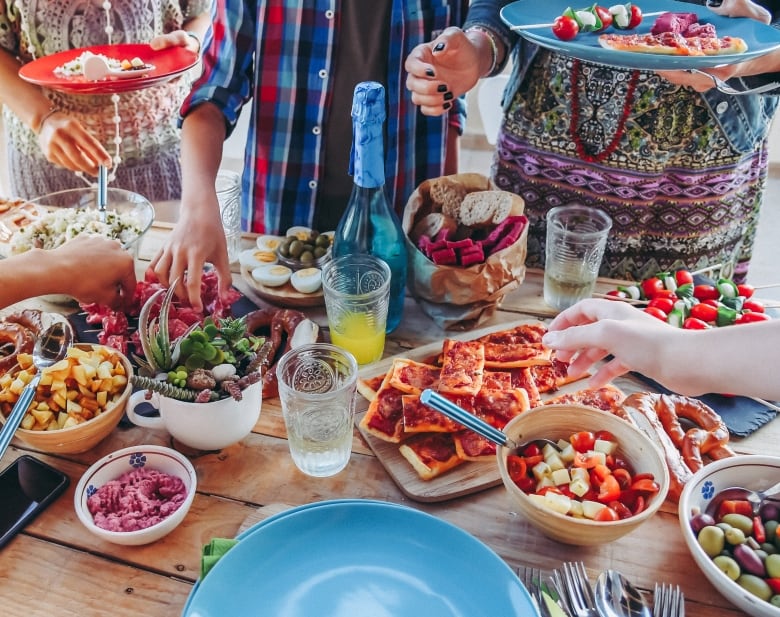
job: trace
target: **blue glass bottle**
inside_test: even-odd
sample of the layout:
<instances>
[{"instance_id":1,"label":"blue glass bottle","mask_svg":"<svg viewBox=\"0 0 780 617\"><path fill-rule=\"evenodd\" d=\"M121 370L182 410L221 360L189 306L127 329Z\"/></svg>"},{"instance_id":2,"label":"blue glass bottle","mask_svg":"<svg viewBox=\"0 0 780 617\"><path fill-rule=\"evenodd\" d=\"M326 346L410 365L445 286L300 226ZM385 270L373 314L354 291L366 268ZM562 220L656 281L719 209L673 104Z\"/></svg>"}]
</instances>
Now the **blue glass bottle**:
<instances>
[{"instance_id":1,"label":"blue glass bottle","mask_svg":"<svg viewBox=\"0 0 780 617\"><path fill-rule=\"evenodd\" d=\"M353 141L350 156L350 172L354 180L354 186L346 209L336 229L332 252L335 257L355 253L368 253L380 258L389 265L391 272L391 287L386 332L391 333L399 324L403 313L407 268L405 236L398 219L386 196L385 189L383 127L386 116L384 87L376 82L362 82L357 85L354 92L352 112L353 126Z\"/></svg>"}]
</instances>

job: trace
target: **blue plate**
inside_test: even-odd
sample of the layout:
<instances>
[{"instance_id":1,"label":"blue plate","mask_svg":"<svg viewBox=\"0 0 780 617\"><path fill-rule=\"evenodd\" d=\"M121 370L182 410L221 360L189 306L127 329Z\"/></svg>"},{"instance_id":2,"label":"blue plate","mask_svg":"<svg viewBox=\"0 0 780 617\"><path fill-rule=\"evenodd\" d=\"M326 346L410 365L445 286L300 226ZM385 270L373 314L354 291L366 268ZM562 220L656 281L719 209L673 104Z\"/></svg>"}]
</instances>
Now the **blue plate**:
<instances>
[{"instance_id":1,"label":"blue plate","mask_svg":"<svg viewBox=\"0 0 780 617\"><path fill-rule=\"evenodd\" d=\"M732 36L744 39L749 49L744 53L713 56L674 56L618 51L600 47L598 40L599 33L582 33L570 41L560 41L553 33L549 26L536 29L524 30L517 32L529 41L569 56L624 68L654 70L699 69L737 63L763 55L780 47L780 30L751 19L720 17L702 5L672 0L643 0L637 3L645 14L664 11L697 13L701 23L712 23L715 27L719 37ZM500 13L503 20L509 27L552 22L569 7L583 8L592 4L586 1L566 0L548 0L541 2L534 0L519 0L503 8ZM645 18L635 30L623 31L610 28L605 32L648 34L656 18L651 16Z\"/></svg>"},{"instance_id":2,"label":"blue plate","mask_svg":"<svg viewBox=\"0 0 780 617\"><path fill-rule=\"evenodd\" d=\"M244 532L239 543L225 555L192 591L183 613L184 617L263 616L286 617L310 615L321 617L352 615L381 615L385 617L406 617L415 613L432 617L459 617L483 614L506 615L537 615L525 589L509 567L487 546L462 530L440 519L407 507L375 501L338 500L303 506L273 517Z\"/></svg>"}]
</instances>

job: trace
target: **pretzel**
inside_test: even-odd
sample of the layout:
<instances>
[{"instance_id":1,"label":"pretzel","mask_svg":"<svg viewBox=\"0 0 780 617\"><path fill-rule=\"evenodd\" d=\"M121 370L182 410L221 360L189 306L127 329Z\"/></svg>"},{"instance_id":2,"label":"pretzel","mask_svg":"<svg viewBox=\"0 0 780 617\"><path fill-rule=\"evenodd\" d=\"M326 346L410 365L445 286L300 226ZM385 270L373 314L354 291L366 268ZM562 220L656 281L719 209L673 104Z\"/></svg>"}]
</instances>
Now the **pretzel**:
<instances>
[{"instance_id":1,"label":"pretzel","mask_svg":"<svg viewBox=\"0 0 780 617\"><path fill-rule=\"evenodd\" d=\"M645 416L656 433L656 440L663 450L672 481L669 493L671 499L678 500L685 482L704 465L703 454L712 459L721 459L735 454L728 446L729 434L727 428L718 414L700 400L678 395L671 395L652 393L634 393L623 402L623 409L633 409ZM679 422L681 417L697 425L686 431Z\"/></svg>"},{"instance_id":2,"label":"pretzel","mask_svg":"<svg viewBox=\"0 0 780 617\"><path fill-rule=\"evenodd\" d=\"M14 366L17 362L17 356L21 353L31 353L35 342L35 335L32 330L18 323L8 322L0 322L0 346L7 350L0 358L0 374L4 374Z\"/></svg>"}]
</instances>

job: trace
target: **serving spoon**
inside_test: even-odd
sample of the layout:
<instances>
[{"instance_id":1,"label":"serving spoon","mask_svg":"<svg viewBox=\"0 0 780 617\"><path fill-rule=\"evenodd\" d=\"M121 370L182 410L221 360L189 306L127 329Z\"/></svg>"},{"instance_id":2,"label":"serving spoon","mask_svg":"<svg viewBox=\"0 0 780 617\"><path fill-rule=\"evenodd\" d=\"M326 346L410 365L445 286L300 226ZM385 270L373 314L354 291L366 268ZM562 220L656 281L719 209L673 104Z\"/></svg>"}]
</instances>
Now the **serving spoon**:
<instances>
[{"instance_id":1,"label":"serving spoon","mask_svg":"<svg viewBox=\"0 0 780 617\"><path fill-rule=\"evenodd\" d=\"M616 570L606 570L599 575L596 582L595 591L596 606L600 614L604 617L652 617L652 612L644 600L640 591L624 576Z\"/></svg>"},{"instance_id":2,"label":"serving spoon","mask_svg":"<svg viewBox=\"0 0 780 617\"><path fill-rule=\"evenodd\" d=\"M503 432L431 389L425 389L420 395L420 402L442 413L446 416L484 437L493 443L510 449L514 451L523 451L527 445L534 443L542 445L547 444L556 446L555 442L549 439L537 438L524 443L519 443L511 439Z\"/></svg>"},{"instance_id":3,"label":"serving spoon","mask_svg":"<svg viewBox=\"0 0 780 617\"><path fill-rule=\"evenodd\" d=\"M764 490L755 491L740 487L728 487L718 492L708 504L705 509L705 513L713 517L717 514L720 504L724 501L731 500L748 501L751 505L754 516L759 514L762 505L767 501L776 501L780 506L780 481L774 485Z\"/></svg>"},{"instance_id":4,"label":"serving spoon","mask_svg":"<svg viewBox=\"0 0 780 617\"><path fill-rule=\"evenodd\" d=\"M73 340L73 332L69 324L63 321L58 321L47 328L36 340L32 354L34 367L38 370L31 380L24 388L7 419L0 430L0 458L2 457L32 400L37 388L43 370L53 365L65 357L67 350Z\"/></svg>"}]
</instances>

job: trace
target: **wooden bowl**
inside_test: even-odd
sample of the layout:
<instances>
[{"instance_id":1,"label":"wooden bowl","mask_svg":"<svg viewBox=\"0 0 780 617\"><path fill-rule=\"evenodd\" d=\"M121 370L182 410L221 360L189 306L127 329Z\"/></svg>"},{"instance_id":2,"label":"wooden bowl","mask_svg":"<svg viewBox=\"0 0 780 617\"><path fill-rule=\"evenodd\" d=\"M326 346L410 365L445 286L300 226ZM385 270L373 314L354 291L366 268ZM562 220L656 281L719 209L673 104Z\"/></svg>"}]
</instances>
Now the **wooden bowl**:
<instances>
[{"instance_id":1,"label":"wooden bowl","mask_svg":"<svg viewBox=\"0 0 780 617\"><path fill-rule=\"evenodd\" d=\"M119 356L125 368L128 382L121 394L117 400L99 415L87 421L72 427L57 430L43 431L26 430L19 427L14 435L29 446L39 451L50 454L76 454L90 450L110 434L122 418L127 402L132 390L130 379L133 369L127 357L115 350L111 350ZM83 344L78 344L74 346L87 350L99 347L101 345Z\"/></svg>"},{"instance_id":2,"label":"wooden bowl","mask_svg":"<svg viewBox=\"0 0 780 617\"><path fill-rule=\"evenodd\" d=\"M522 515L537 529L546 536L565 544L586 546L603 544L614 540L634 530L656 513L665 500L670 484L669 473L662 454L652 440L639 429L611 413L577 405L550 405L538 407L522 413L507 424L504 431L510 438L519 443L539 438L556 439L568 439L574 432L606 430L614 435L618 443L618 452L629 464L635 473L652 473L661 490L647 504L646 508L638 514L621 520L605 522L569 516L555 512L534 502L511 480L507 470L507 457L512 450L500 446L497 455L500 474L506 488L514 499Z\"/></svg>"}]
</instances>

